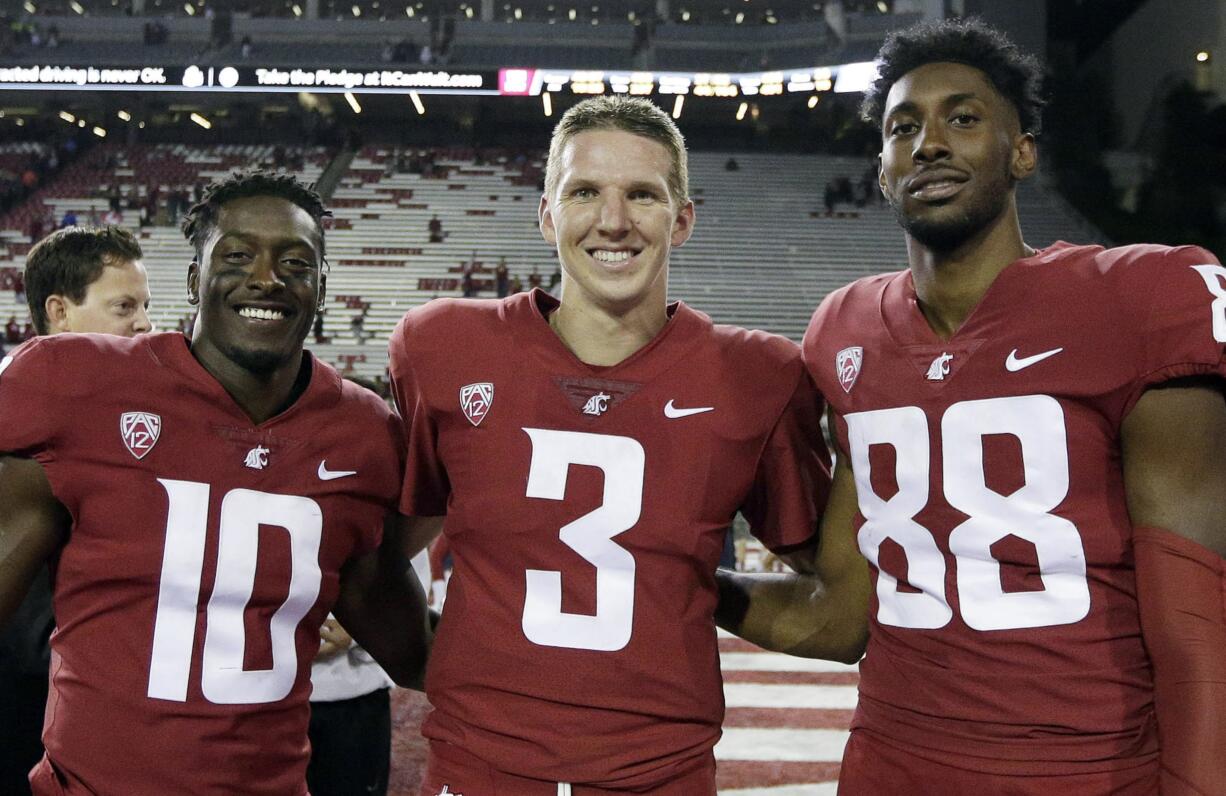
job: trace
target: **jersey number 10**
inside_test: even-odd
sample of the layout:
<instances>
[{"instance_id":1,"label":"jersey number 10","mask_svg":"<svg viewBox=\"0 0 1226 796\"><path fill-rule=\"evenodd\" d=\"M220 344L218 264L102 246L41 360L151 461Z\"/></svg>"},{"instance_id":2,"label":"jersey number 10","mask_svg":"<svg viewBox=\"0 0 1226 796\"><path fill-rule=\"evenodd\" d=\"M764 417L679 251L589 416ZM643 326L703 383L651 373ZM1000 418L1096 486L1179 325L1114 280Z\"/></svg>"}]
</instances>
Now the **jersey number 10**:
<instances>
[{"instance_id":1,"label":"jersey number 10","mask_svg":"<svg viewBox=\"0 0 1226 796\"><path fill-rule=\"evenodd\" d=\"M310 498L234 488L223 497L220 514L216 575L206 614L200 685L204 698L215 704L255 704L279 701L289 695L299 671L294 637L298 625L319 597L321 572L318 564L323 520L320 506ZM210 484L158 478L167 493L169 506L147 694L151 698L186 702L196 634L198 608L208 524ZM288 596L272 616L269 627L273 664L268 670L244 670L245 631L244 614L255 587L260 524L283 528L288 534L292 562Z\"/></svg>"}]
</instances>

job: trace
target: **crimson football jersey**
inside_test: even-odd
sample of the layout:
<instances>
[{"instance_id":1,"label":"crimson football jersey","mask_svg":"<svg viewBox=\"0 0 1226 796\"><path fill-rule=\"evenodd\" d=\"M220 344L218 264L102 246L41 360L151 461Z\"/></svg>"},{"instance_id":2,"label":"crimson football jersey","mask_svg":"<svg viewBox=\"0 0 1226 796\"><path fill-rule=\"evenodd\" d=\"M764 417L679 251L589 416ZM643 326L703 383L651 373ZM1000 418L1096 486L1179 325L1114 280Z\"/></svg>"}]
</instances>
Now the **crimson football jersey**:
<instances>
[{"instance_id":1,"label":"crimson football jersey","mask_svg":"<svg viewBox=\"0 0 1226 796\"><path fill-rule=\"evenodd\" d=\"M858 545L871 564L875 581L870 642L861 668L860 699L853 726L893 740L920 755L959 756L958 765L996 774L1081 773L1157 763L1151 671L1141 637L1120 448L1120 424L1146 387L1174 377L1226 373L1226 270L1202 249L1132 246L1113 249L1060 243L1007 266L951 340L939 340L920 311L910 271L862 279L830 295L816 312L804 340L805 363L838 415L836 434L851 458L858 492Z\"/></svg>"},{"instance_id":2,"label":"crimson football jersey","mask_svg":"<svg viewBox=\"0 0 1226 796\"><path fill-rule=\"evenodd\" d=\"M183 334L163 333L130 339L100 335L62 335L29 341L0 365L0 449L39 460L57 497L73 516L72 530L54 568L56 631L52 638L51 689L43 738L48 757L32 775L36 793L166 794L305 794L310 661L319 649L319 628L338 593L338 574L343 562L378 546L384 516L395 508L402 472L402 450L395 416L377 396L343 381L332 368L316 359L308 388L288 410L257 427L193 356Z\"/></svg>"},{"instance_id":3,"label":"crimson football jersey","mask_svg":"<svg viewBox=\"0 0 1226 796\"><path fill-rule=\"evenodd\" d=\"M459 746L500 770L537 780L645 788L676 775L708 753L719 736L723 704L714 615L717 598L714 576L726 531L739 509L768 548L792 548L810 542L828 487L828 459L818 426L822 407L794 344L773 335L720 325L682 304L671 305L669 321L652 342L615 367L585 365L567 349L545 320L557 301L539 290L500 301L437 300L408 313L391 339L391 370L410 454L400 511L409 515L446 516L445 531L455 566L426 681L433 707L423 734Z\"/></svg>"}]
</instances>

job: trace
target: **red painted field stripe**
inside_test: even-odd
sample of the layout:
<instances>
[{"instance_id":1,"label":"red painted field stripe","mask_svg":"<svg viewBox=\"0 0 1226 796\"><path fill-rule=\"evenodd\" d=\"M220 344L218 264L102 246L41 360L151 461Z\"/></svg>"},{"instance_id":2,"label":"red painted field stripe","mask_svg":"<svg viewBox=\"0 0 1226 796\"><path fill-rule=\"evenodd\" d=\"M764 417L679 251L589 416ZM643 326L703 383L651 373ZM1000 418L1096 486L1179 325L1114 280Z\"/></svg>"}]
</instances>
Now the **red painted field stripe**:
<instances>
[{"instance_id":1,"label":"red painted field stripe","mask_svg":"<svg viewBox=\"0 0 1226 796\"><path fill-rule=\"evenodd\" d=\"M743 708L735 707L727 709L723 727L730 727L808 729L830 729L845 730L849 728L854 711L849 709L785 708Z\"/></svg>"},{"instance_id":2,"label":"red painted field stripe","mask_svg":"<svg viewBox=\"0 0 1226 796\"><path fill-rule=\"evenodd\" d=\"M739 638L719 638L718 643L720 652L764 652L763 649L752 643Z\"/></svg>"},{"instance_id":3,"label":"red painted field stripe","mask_svg":"<svg viewBox=\"0 0 1226 796\"><path fill-rule=\"evenodd\" d=\"M836 781L840 767L839 763L817 762L737 761L722 761L717 764L717 787L720 791L745 787L762 787L778 785L825 782Z\"/></svg>"},{"instance_id":4,"label":"red painted field stripe","mask_svg":"<svg viewBox=\"0 0 1226 796\"><path fill-rule=\"evenodd\" d=\"M819 672L785 671L730 670L723 672L724 682L733 683L782 684L819 685L839 685L856 686L859 682L859 674L855 672Z\"/></svg>"}]
</instances>

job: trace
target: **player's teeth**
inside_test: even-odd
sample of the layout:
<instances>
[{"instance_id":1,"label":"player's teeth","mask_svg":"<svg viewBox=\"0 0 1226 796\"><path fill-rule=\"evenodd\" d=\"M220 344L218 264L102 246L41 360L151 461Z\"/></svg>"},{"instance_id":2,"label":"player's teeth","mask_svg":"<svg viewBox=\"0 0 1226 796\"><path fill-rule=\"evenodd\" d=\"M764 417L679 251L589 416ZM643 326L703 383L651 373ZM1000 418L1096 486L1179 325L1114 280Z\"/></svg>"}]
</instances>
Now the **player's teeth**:
<instances>
[{"instance_id":1,"label":"player's teeth","mask_svg":"<svg viewBox=\"0 0 1226 796\"><path fill-rule=\"evenodd\" d=\"M622 262L628 260L630 256L630 252L626 251L617 251L617 252L601 250L596 250L593 254L595 259L605 262Z\"/></svg>"},{"instance_id":2,"label":"player's teeth","mask_svg":"<svg viewBox=\"0 0 1226 796\"><path fill-rule=\"evenodd\" d=\"M239 314L244 317L265 320L278 320L284 318L284 314L279 311L248 307L244 307L239 310Z\"/></svg>"}]
</instances>

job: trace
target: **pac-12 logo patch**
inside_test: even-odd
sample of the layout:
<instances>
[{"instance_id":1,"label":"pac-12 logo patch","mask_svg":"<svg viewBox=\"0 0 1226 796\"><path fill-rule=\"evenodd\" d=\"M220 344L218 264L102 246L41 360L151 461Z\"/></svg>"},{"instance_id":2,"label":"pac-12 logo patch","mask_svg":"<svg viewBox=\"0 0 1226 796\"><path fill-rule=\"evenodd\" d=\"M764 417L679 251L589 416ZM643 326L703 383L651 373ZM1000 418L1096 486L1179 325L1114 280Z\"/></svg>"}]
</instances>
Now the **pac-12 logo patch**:
<instances>
[{"instance_id":1,"label":"pac-12 logo patch","mask_svg":"<svg viewBox=\"0 0 1226 796\"><path fill-rule=\"evenodd\" d=\"M488 413L492 405L494 389L493 383L471 383L460 389L460 404L466 416L474 426L478 426Z\"/></svg>"},{"instance_id":2,"label":"pac-12 logo patch","mask_svg":"<svg viewBox=\"0 0 1226 796\"><path fill-rule=\"evenodd\" d=\"M121 434L125 445L132 455L138 459L143 459L152 449L158 440L162 423L159 415L143 412L126 412L120 417Z\"/></svg>"},{"instance_id":3,"label":"pac-12 logo patch","mask_svg":"<svg viewBox=\"0 0 1226 796\"><path fill-rule=\"evenodd\" d=\"M836 355L836 371L839 382L845 391L849 393L857 379L863 363L863 349L859 346L852 346L839 351Z\"/></svg>"}]
</instances>

